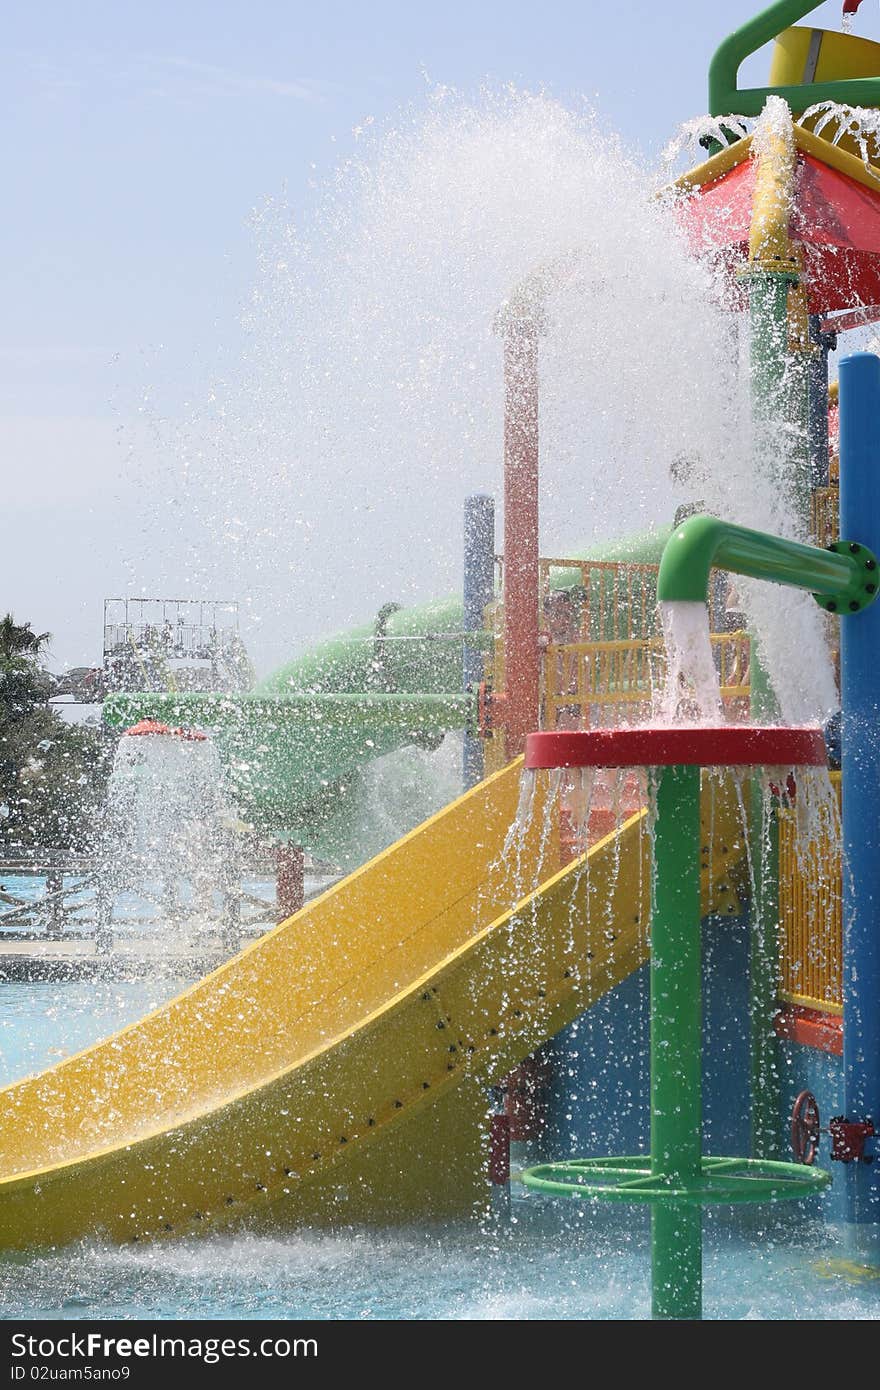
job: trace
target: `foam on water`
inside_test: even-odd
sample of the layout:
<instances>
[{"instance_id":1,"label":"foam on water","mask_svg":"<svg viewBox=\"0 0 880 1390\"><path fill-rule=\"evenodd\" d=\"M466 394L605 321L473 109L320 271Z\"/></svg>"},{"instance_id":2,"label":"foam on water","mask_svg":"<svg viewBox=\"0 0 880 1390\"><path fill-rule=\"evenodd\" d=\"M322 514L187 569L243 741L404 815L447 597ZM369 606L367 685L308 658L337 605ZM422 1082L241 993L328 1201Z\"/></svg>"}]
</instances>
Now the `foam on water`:
<instances>
[{"instance_id":1,"label":"foam on water","mask_svg":"<svg viewBox=\"0 0 880 1390\"><path fill-rule=\"evenodd\" d=\"M303 1233L273 1238L244 1233L234 1239L205 1237L197 1242L163 1241L148 1247L108 1249L92 1243L35 1257L0 1259L0 1300L5 1318L127 1318L344 1319L591 1320L648 1318L650 1309L648 1225L644 1213L616 1213L613 1222L595 1210L572 1211L563 1225L557 1212L529 1199L515 1202L516 1223L507 1229L459 1226L390 1232ZM837 1234L808 1222L783 1224L771 1217L758 1228L739 1221L731 1233L709 1216L705 1244L705 1317L798 1320L808 1307L811 1320L876 1318L880 1304L878 1281L861 1281L834 1266L841 1247Z\"/></svg>"}]
</instances>

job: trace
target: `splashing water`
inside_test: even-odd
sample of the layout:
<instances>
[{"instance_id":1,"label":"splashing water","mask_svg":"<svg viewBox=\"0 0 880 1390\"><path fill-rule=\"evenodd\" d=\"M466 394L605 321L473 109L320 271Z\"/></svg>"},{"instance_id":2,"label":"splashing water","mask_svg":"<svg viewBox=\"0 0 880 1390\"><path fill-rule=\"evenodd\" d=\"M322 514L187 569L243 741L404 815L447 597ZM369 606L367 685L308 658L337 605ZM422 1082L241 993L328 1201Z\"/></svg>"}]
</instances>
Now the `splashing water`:
<instances>
[{"instance_id":1,"label":"splashing water","mask_svg":"<svg viewBox=\"0 0 880 1390\"><path fill-rule=\"evenodd\" d=\"M682 242L672 198L652 198L653 176L584 105L572 111L550 98L509 88L470 100L447 90L435 92L427 108L365 133L358 153L315 189L313 204L295 211L269 200L254 220L259 272L245 321L246 345L241 359L224 361L208 402L167 445L182 473L179 546L202 589L221 582L246 594L247 645L264 668L333 628L375 613L390 597L406 605L460 584L460 499L470 490L501 491L502 347L492 328L499 309L529 276L545 287L547 327L541 342L542 549L555 554L630 530L668 523L677 502L695 500L724 518L790 536L799 530L780 480L789 441L781 436L756 458L750 433L748 387L736 317L725 308L718 268L695 262ZM743 603L787 719L821 718L835 705L821 622L808 597L793 596L782 617L778 596L743 583Z\"/></svg>"},{"instance_id":2,"label":"splashing water","mask_svg":"<svg viewBox=\"0 0 880 1390\"><path fill-rule=\"evenodd\" d=\"M666 685L660 701L659 718L674 723L717 723L723 719L719 679L713 656L709 628L709 613L705 602L672 601L659 603L667 655Z\"/></svg>"},{"instance_id":3,"label":"splashing water","mask_svg":"<svg viewBox=\"0 0 880 1390\"><path fill-rule=\"evenodd\" d=\"M830 140L833 145L838 145L844 140L854 142L867 171L880 182L880 174L876 166L880 153L880 113L875 109L828 101L824 101L807 108L802 117L802 122L815 121L811 128L814 134Z\"/></svg>"},{"instance_id":4,"label":"splashing water","mask_svg":"<svg viewBox=\"0 0 880 1390\"><path fill-rule=\"evenodd\" d=\"M102 881L111 895L127 892L151 898L158 894L164 910L164 929L180 925L194 911L204 919L213 911L213 889L229 883L236 873L236 814L227 792L217 749L208 738L191 739L167 734L120 738L109 783L104 839Z\"/></svg>"},{"instance_id":5,"label":"splashing water","mask_svg":"<svg viewBox=\"0 0 880 1390\"><path fill-rule=\"evenodd\" d=\"M795 499L802 488L800 473L805 442L802 428L785 419L781 401L759 399L755 419L736 393L727 403L732 428L742 433L742 447L725 457L693 453L678 472L690 491L689 501L697 497L705 510L727 520L762 531L803 542L808 540L805 517L799 514ZM759 658L777 698L783 722L808 723L823 720L839 705L823 615L808 594L788 590L782 598L778 589L763 582L736 577L736 593L745 626L757 634ZM791 117L785 102L771 96L753 127L753 153L758 156L780 138L791 144ZM741 358L741 379L748 379L747 349L749 332L740 330L737 316L728 319L730 355Z\"/></svg>"},{"instance_id":6,"label":"splashing water","mask_svg":"<svg viewBox=\"0 0 880 1390\"><path fill-rule=\"evenodd\" d=\"M723 476L744 443L730 423L745 395L711 272L688 257L669 204L651 197L652 177L585 106L572 111L547 97L508 89L471 102L451 92L436 92L427 109L364 135L359 153L316 191L313 206L293 212L278 201L267 203L254 221L260 268L247 319L244 360L225 363L211 402L171 446L179 458L192 508L181 508L182 531L192 509L203 523L194 570L208 584L212 568L247 599L262 633L247 633L248 646L265 664L336 624L376 611L391 596L406 604L459 583L460 499L469 490L501 491L502 347L492 328L497 312L524 279L547 267L547 332L542 341L542 521L546 553L608 536L610 516L616 532L666 522L675 506L669 466L681 452L696 453Z\"/></svg>"},{"instance_id":7,"label":"splashing water","mask_svg":"<svg viewBox=\"0 0 880 1390\"><path fill-rule=\"evenodd\" d=\"M661 157L665 170L669 171L682 155L686 155L692 164L694 160L701 162L707 157L707 148L711 142L725 148L748 135L754 123L748 117L732 114L721 118L705 114L683 123L661 152Z\"/></svg>"},{"instance_id":8,"label":"splashing water","mask_svg":"<svg viewBox=\"0 0 880 1390\"><path fill-rule=\"evenodd\" d=\"M369 763L360 775L363 789L363 810L351 832L349 863L355 864L366 861L455 799L461 792L462 738L457 734L448 734L435 751L410 745Z\"/></svg>"},{"instance_id":9,"label":"splashing water","mask_svg":"<svg viewBox=\"0 0 880 1390\"><path fill-rule=\"evenodd\" d=\"M687 258L666 200L649 200L650 177L584 109L574 113L547 98L508 90L473 103L438 92L428 112L366 137L361 155L341 168L297 225L281 205L268 203L256 221L261 271L247 323L249 350L216 390L217 406L194 422L180 448L188 497L214 534L214 551L191 562L203 583L213 567L234 587L247 587L251 620L264 628L262 659L276 658L334 623L378 609L390 593L408 603L458 579L459 500L469 488L499 490L502 418L500 348L491 330L494 314L520 281L549 263L548 332L542 343L543 523L553 551L618 530L668 521L675 499L669 466L682 455L694 460L687 486L720 516L790 534L797 527L767 459L754 459L747 427L747 393L730 319L720 310L714 274ZM817 608L743 586L746 611L764 637L785 718L830 707L832 686ZM534 886L523 881L526 834L535 828L541 862L552 838L551 809L564 783L574 810L577 842L586 847L599 808L619 826L630 805L626 777L555 775L539 799L536 774L523 775L519 812L504 847L517 898ZM700 614L670 614L672 716L717 721L720 701L703 605ZM124 810L139 845L190 861L189 831L169 831L151 817L171 810L177 791L139 813ZM312 1247L306 1244L308 1295L338 1316L340 1280L327 1292L315 1287ZM403 1285L414 1262L391 1253L392 1277ZM417 1304L392 1299L379 1311L416 1316ZM522 1314L522 1298L503 1284L500 1305ZM483 1269L474 1273L475 1299L487 1298ZM613 891L620 868L618 843L610 879ZM227 1247L221 1247L215 1275L228 1265ZM210 862L211 845L199 845L200 863ZM385 813L379 772L377 816Z\"/></svg>"},{"instance_id":10,"label":"splashing water","mask_svg":"<svg viewBox=\"0 0 880 1390\"><path fill-rule=\"evenodd\" d=\"M764 803L767 808L777 803L785 810L793 813L795 825L794 847L800 872L813 881L827 878L827 862L829 857L840 853L842 836L839 798L827 768L815 766L795 769L767 767L761 770L761 786Z\"/></svg>"}]
</instances>

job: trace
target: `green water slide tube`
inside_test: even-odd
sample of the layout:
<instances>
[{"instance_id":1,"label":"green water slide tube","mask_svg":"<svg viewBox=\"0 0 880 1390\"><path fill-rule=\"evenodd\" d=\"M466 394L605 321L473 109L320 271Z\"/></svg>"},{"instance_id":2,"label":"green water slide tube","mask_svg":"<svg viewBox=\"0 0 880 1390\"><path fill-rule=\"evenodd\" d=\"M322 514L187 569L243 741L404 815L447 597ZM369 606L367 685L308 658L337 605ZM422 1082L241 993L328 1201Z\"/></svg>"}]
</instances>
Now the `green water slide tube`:
<instances>
[{"instance_id":1,"label":"green water slide tube","mask_svg":"<svg viewBox=\"0 0 880 1390\"><path fill-rule=\"evenodd\" d=\"M249 692L234 695L187 692L118 692L104 700L104 721L110 728L125 729L145 717L176 726L206 728L215 739L242 814L261 830L288 834L322 857L348 860L339 848L350 839L350 823L359 816L361 805L359 774L373 760L406 746L437 748L447 732L468 726L474 717L475 696L462 692L462 604L449 600L407 610L383 608L374 623L319 642L298 659L283 666Z\"/></svg>"},{"instance_id":2,"label":"green water slide tube","mask_svg":"<svg viewBox=\"0 0 880 1390\"><path fill-rule=\"evenodd\" d=\"M321 641L265 678L250 693L227 695L181 692L119 692L106 697L103 718L108 727L122 730L147 717L173 726L206 728L216 740L242 813L260 829L290 835L321 856L349 860L341 850L363 810L361 772L374 760L405 747L437 748L447 732L472 726L475 718L475 695L462 692L463 614L461 599L447 598L408 608L387 604L371 623ZM670 529L663 529L590 548L573 558L658 564ZM581 570L564 568L551 572L550 586L557 591L581 587ZM413 824L435 807L415 806ZM467 641L488 641L488 635L469 634Z\"/></svg>"}]
</instances>

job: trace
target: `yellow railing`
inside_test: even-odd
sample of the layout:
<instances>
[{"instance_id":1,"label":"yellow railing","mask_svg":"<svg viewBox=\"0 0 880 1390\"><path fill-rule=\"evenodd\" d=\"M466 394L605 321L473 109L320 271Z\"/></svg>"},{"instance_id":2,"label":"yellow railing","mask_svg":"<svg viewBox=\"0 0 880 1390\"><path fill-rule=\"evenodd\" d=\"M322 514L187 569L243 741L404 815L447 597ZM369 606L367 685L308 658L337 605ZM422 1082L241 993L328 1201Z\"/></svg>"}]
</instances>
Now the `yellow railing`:
<instances>
[{"instance_id":1,"label":"yellow railing","mask_svg":"<svg viewBox=\"0 0 880 1390\"><path fill-rule=\"evenodd\" d=\"M827 837L797 853L795 815L793 810L782 810L779 817L780 999L787 1003L838 1015L842 1013L842 876L840 847ZM831 773L832 781L840 788L840 773Z\"/></svg>"},{"instance_id":2,"label":"yellow railing","mask_svg":"<svg viewBox=\"0 0 880 1390\"><path fill-rule=\"evenodd\" d=\"M618 641L652 637L656 629L656 596L658 564L545 558L540 561L541 626L556 641ZM550 575L553 570L576 570L579 575L579 586L554 590L550 586Z\"/></svg>"},{"instance_id":3,"label":"yellow railing","mask_svg":"<svg viewBox=\"0 0 880 1390\"><path fill-rule=\"evenodd\" d=\"M605 727L642 722L650 715L655 694L663 689L667 658L661 639L645 641L609 641L551 644L546 651L544 663L544 727ZM712 634L711 639L723 702L729 707L741 704L743 714L747 713L749 692L749 634L741 632Z\"/></svg>"},{"instance_id":4,"label":"yellow railing","mask_svg":"<svg viewBox=\"0 0 880 1390\"><path fill-rule=\"evenodd\" d=\"M834 486L813 489L811 500L811 530L814 544L825 547L838 540L839 536L839 488Z\"/></svg>"},{"instance_id":5,"label":"yellow railing","mask_svg":"<svg viewBox=\"0 0 880 1390\"><path fill-rule=\"evenodd\" d=\"M543 557L539 561L539 627L553 645L652 640L659 632L656 594L659 566L653 563ZM714 570L709 595L710 620L713 631L721 631L726 625L725 610L728 594L726 577ZM504 561L502 555L496 555L496 593L500 596L486 616L496 634L496 650L503 637L503 601ZM574 582L555 588L551 586L551 575L561 570L573 575Z\"/></svg>"}]
</instances>

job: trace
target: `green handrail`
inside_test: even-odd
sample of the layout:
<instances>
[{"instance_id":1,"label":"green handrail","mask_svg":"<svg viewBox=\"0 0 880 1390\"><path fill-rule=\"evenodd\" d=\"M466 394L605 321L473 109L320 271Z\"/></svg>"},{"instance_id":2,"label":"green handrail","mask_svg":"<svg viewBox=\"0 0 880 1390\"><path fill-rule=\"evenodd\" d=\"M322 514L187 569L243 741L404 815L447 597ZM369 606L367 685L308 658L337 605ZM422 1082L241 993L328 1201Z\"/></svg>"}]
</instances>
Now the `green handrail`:
<instances>
[{"instance_id":1,"label":"green handrail","mask_svg":"<svg viewBox=\"0 0 880 1390\"><path fill-rule=\"evenodd\" d=\"M657 596L659 601L706 601L711 568L719 568L749 577L807 589L830 611L856 611L869 605L877 597L878 573L877 559L867 547L845 540L826 550L747 529L705 514L688 518L673 533L665 547L659 568Z\"/></svg>"},{"instance_id":2,"label":"green handrail","mask_svg":"<svg viewBox=\"0 0 880 1390\"><path fill-rule=\"evenodd\" d=\"M785 29L821 6L816 0L779 0L738 28L721 43L711 61L709 71L709 112L714 116L733 115L758 116L768 96L777 95L785 99L794 111L801 112L809 105L829 101L872 107L880 106L880 77L852 78L805 84L740 89L737 85L739 67L745 59L776 37Z\"/></svg>"}]
</instances>

